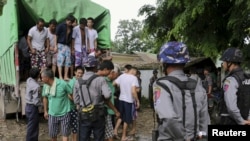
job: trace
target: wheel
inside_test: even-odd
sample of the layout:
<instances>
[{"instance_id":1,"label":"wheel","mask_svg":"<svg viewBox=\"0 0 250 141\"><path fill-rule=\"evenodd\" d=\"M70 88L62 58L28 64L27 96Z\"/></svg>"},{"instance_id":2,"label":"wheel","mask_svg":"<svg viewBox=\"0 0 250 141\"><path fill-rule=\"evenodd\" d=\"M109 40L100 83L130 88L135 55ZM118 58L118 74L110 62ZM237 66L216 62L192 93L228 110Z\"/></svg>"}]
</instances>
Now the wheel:
<instances>
[{"instance_id":1,"label":"wheel","mask_svg":"<svg viewBox=\"0 0 250 141\"><path fill-rule=\"evenodd\" d=\"M5 104L5 88L1 88L0 91L0 118L1 120L5 120L6 118L6 111L5 107L6 109Z\"/></svg>"}]
</instances>

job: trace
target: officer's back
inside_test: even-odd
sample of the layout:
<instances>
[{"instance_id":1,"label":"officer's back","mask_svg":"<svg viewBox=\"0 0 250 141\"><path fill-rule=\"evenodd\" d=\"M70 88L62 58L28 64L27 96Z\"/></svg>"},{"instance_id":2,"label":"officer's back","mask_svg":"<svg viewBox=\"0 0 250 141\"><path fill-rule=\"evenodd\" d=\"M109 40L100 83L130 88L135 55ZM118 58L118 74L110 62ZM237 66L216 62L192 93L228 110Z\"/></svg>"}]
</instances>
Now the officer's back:
<instances>
[{"instance_id":1,"label":"officer's back","mask_svg":"<svg viewBox=\"0 0 250 141\"><path fill-rule=\"evenodd\" d=\"M90 136L93 130L94 137L94 140L103 141L104 141L105 129L105 119L107 110L105 108L104 103L105 99L109 99L111 95L111 91L104 77L99 76L92 79L96 74L95 73L97 69L97 65L98 63L94 56L89 56L88 58L88 62L84 64L84 65L86 72L83 76L81 80L80 78L75 84L73 93L74 99L74 103L78 105L79 109L78 108L79 116L79 140L89 140ZM85 83L90 80L91 78L92 80L88 88L88 83Z\"/></svg>"}]
</instances>

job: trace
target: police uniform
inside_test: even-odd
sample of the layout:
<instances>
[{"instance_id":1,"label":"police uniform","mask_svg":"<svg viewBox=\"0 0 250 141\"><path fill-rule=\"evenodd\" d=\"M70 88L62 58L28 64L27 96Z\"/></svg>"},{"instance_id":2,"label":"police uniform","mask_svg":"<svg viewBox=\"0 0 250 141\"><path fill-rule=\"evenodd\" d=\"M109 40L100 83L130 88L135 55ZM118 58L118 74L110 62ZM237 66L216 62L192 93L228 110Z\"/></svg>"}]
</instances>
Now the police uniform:
<instances>
[{"instance_id":1,"label":"police uniform","mask_svg":"<svg viewBox=\"0 0 250 141\"><path fill-rule=\"evenodd\" d=\"M222 103L221 120L220 124L237 124L241 125L244 124L244 120L242 115L241 114L239 107L242 103L241 102L243 101L238 101L239 97L237 95L238 90L240 85L239 84L239 83L233 75L243 79L244 75L244 71L240 68L239 63L243 61L243 53L240 49L232 47L225 50L220 59L220 60L224 62L222 63L227 62L227 68L223 68L230 72L229 73L223 82L223 87L224 95L223 93L224 101L223 100ZM234 69L230 70L230 66L233 64L238 64L238 65L239 66ZM248 120L250 118L249 114L250 112L244 116L248 116Z\"/></svg>"},{"instance_id":2,"label":"police uniform","mask_svg":"<svg viewBox=\"0 0 250 141\"><path fill-rule=\"evenodd\" d=\"M232 118L232 121L236 122L236 124L242 125L244 121L244 120L241 114L237 104L237 93L239 86L239 85L235 77L230 76L225 78L223 85L224 96L224 100L226 107L226 112L224 111L221 112L222 120L226 121L225 120L226 118ZM241 71L243 74L243 71L239 68L239 69L233 71ZM248 116L248 120L250 117L250 116ZM222 121L221 121L222 123L224 122ZM226 119L228 120L230 119Z\"/></svg>"},{"instance_id":3,"label":"police uniform","mask_svg":"<svg viewBox=\"0 0 250 141\"><path fill-rule=\"evenodd\" d=\"M100 76L93 79L90 85L89 86L89 94L86 86L82 86L82 88L80 91L79 81L76 81L73 92L74 102L75 104L80 105L81 109L80 107L79 113L81 113L80 116L79 120L80 124L79 129L79 140L89 140L90 137L93 130L94 138L94 139L100 141L104 141L105 129L105 119L107 110L105 108L104 101L105 99L109 99L111 95L111 91L105 79L105 78ZM82 110L85 106L91 103L95 107L97 111L95 116L91 116L97 120L90 119L83 116L89 114L82 114L81 110ZM85 72L82 78L83 80L87 80L92 76L94 75L94 72L90 71L86 71L88 72ZM96 64L92 66L96 68ZM82 95L81 93L82 90ZM83 99L82 97L83 94Z\"/></svg>"},{"instance_id":4,"label":"police uniform","mask_svg":"<svg viewBox=\"0 0 250 141\"><path fill-rule=\"evenodd\" d=\"M104 105L104 101L103 97L106 99L110 98L111 94L111 91L109 87L108 86L107 82L106 82L104 77L98 77L92 80L90 87L89 85L89 90L90 94L93 105ZM78 81L76 81L74 89L74 103L78 104L79 105L84 106L84 104L82 100ZM84 80L88 80L93 74L94 76L94 72L85 72L82 78ZM86 92L83 92L84 99L86 104L87 104L91 101L90 100L86 89Z\"/></svg>"},{"instance_id":5,"label":"police uniform","mask_svg":"<svg viewBox=\"0 0 250 141\"><path fill-rule=\"evenodd\" d=\"M200 82L196 85L195 91L195 95L197 116L197 125L198 126L194 127L195 121L193 103L191 95L190 90L185 90L185 106L186 104L185 113L185 126L183 120L183 101L181 90L175 85L171 82L167 80L156 80L165 84L170 90L171 94L166 91L155 82L153 86L154 96L154 104L155 110L158 115L160 122L158 128L159 134L158 141L167 141L165 140L174 141L179 141L188 140L192 139L196 137L195 132L196 127L196 133L202 133L202 135L207 135L207 128L210 123L210 119L208 114L207 103L207 96L205 90ZM165 44L161 47L158 56L158 60L163 63L164 71L172 64L178 64L181 66L183 66L190 60L187 46L181 42L177 42L173 41ZM167 72L169 76L175 77L181 81L187 81L188 77L185 75L183 70L179 69L175 69L175 70ZM172 93L172 98L170 97Z\"/></svg>"},{"instance_id":6,"label":"police uniform","mask_svg":"<svg viewBox=\"0 0 250 141\"><path fill-rule=\"evenodd\" d=\"M168 87L172 93L173 97L173 103L169 93L162 88L156 84L154 84L154 99L155 109L158 115L162 122L159 126L159 136L158 140L174 140L179 141L177 140L183 141L183 139L190 139L194 137L193 132L194 134L194 114L193 105L190 92L185 94L186 106L186 110L185 129L182 121L183 116L182 101L182 95L180 89L170 82L166 80L162 80ZM199 113L197 119L199 121L197 127L197 133L202 132L205 136L207 132L207 126L210 122L210 121L207 109L207 98L205 90L201 85L197 85L195 92L195 96L197 105L197 113ZM170 73L169 76L173 76L185 82L188 78L181 69Z\"/></svg>"}]
</instances>

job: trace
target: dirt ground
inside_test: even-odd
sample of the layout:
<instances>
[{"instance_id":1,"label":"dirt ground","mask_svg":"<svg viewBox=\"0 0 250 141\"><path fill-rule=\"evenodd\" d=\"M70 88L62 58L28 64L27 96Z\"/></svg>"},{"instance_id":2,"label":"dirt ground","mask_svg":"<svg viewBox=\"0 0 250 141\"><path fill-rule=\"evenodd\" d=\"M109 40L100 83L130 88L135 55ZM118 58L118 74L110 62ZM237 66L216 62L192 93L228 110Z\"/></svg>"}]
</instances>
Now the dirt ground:
<instances>
[{"instance_id":1,"label":"dirt ground","mask_svg":"<svg viewBox=\"0 0 250 141\"><path fill-rule=\"evenodd\" d=\"M4 121L0 121L0 141L25 141L26 131L26 124L25 117L23 117L18 121L20 122L16 122L16 119L14 115L8 115L6 120ZM138 113L137 126L137 131L135 137L135 141L151 141L151 134L153 127L154 129L153 111L152 109L147 107L143 107ZM47 121L43 119L45 118L41 115L40 125L39 136L39 141L49 141ZM121 134L121 128L117 133Z\"/></svg>"}]
</instances>

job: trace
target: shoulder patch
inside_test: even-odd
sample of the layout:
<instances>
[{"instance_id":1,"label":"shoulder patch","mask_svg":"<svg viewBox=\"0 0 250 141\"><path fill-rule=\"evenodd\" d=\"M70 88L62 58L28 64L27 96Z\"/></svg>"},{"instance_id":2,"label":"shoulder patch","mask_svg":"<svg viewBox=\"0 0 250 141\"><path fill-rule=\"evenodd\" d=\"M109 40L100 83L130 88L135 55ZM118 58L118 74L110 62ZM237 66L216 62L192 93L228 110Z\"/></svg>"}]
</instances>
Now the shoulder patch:
<instances>
[{"instance_id":1,"label":"shoulder patch","mask_svg":"<svg viewBox=\"0 0 250 141\"><path fill-rule=\"evenodd\" d=\"M154 93L153 99L155 103L157 102L161 94L161 88L159 87L154 87L153 90L153 95Z\"/></svg>"},{"instance_id":2,"label":"shoulder patch","mask_svg":"<svg viewBox=\"0 0 250 141\"><path fill-rule=\"evenodd\" d=\"M229 85L228 84L224 84L223 89L225 93L228 89L229 87ZM230 81L229 80L229 82L230 82Z\"/></svg>"}]
</instances>

